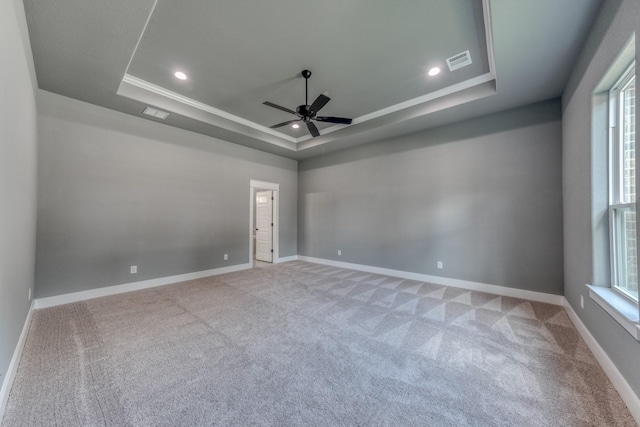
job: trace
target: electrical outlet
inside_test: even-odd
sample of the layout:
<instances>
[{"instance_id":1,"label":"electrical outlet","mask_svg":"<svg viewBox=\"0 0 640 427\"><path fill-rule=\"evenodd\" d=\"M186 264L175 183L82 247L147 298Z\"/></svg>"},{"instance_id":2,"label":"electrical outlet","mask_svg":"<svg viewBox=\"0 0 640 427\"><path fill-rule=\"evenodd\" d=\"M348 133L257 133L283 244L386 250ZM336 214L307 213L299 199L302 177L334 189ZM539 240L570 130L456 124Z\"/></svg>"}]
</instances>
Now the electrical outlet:
<instances>
[{"instance_id":1,"label":"electrical outlet","mask_svg":"<svg viewBox=\"0 0 640 427\"><path fill-rule=\"evenodd\" d=\"M338 250L338 256L341 256L341 250Z\"/></svg>"},{"instance_id":2,"label":"electrical outlet","mask_svg":"<svg viewBox=\"0 0 640 427\"><path fill-rule=\"evenodd\" d=\"M28 293L28 300L31 301L32 297L32 290L33 289L29 288Z\"/></svg>"},{"instance_id":3,"label":"electrical outlet","mask_svg":"<svg viewBox=\"0 0 640 427\"><path fill-rule=\"evenodd\" d=\"M442 261L438 261L437 264L437 268L439 269L443 269L443 263Z\"/></svg>"},{"instance_id":4,"label":"electrical outlet","mask_svg":"<svg viewBox=\"0 0 640 427\"><path fill-rule=\"evenodd\" d=\"M136 267L135 265L130 267L130 274L137 274L137 265Z\"/></svg>"},{"instance_id":5,"label":"electrical outlet","mask_svg":"<svg viewBox=\"0 0 640 427\"><path fill-rule=\"evenodd\" d=\"M580 303L581 309L584 309L584 297L582 294L580 297Z\"/></svg>"},{"instance_id":6,"label":"electrical outlet","mask_svg":"<svg viewBox=\"0 0 640 427\"><path fill-rule=\"evenodd\" d=\"M225 261L228 260L228 254L224 254L223 258Z\"/></svg>"}]
</instances>

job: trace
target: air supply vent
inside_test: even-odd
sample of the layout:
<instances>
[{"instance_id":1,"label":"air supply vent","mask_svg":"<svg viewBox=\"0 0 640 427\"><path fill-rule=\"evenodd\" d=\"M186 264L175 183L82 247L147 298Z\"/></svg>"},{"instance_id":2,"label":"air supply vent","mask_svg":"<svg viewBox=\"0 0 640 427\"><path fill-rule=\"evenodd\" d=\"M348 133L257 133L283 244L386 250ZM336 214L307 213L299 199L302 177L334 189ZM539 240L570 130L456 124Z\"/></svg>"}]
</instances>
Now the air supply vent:
<instances>
[{"instance_id":1,"label":"air supply vent","mask_svg":"<svg viewBox=\"0 0 640 427\"><path fill-rule=\"evenodd\" d=\"M454 70L473 64L471 59L469 50L461 53L453 56L447 59L446 61L450 71L454 71Z\"/></svg>"},{"instance_id":2,"label":"air supply vent","mask_svg":"<svg viewBox=\"0 0 640 427\"><path fill-rule=\"evenodd\" d=\"M169 114L168 112L158 110L154 108L150 107L146 107L142 114L144 114L163 120L167 118Z\"/></svg>"}]
</instances>

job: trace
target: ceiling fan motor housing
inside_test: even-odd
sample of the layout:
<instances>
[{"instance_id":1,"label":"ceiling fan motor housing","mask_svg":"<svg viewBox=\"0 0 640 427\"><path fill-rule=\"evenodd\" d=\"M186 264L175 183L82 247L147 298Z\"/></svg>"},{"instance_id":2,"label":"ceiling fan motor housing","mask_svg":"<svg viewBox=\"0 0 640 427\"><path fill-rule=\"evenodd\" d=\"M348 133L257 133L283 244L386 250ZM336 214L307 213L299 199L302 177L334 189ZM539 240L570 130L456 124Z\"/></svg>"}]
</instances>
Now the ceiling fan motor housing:
<instances>
[{"instance_id":1,"label":"ceiling fan motor housing","mask_svg":"<svg viewBox=\"0 0 640 427\"><path fill-rule=\"evenodd\" d=\"M312 110L310 109L310 105L301 105L296 108L297 113L303 116L304 117L308 117L312 116Z\"/></svg>"}]
</instances>

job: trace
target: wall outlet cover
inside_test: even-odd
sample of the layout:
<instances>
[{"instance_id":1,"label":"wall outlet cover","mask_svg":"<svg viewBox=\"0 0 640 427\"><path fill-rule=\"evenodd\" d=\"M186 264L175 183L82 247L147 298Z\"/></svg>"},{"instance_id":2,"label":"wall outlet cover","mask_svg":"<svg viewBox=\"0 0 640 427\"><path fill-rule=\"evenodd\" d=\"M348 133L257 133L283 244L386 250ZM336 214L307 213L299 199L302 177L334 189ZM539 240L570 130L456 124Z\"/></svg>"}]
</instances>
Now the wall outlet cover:
<instances>
[{"instance_id":1,"label":"wall outlet cover","mask_svg":"<svg viewBox=\"0 0 640 427\"><path fill-rule=\"evenodd\" d=\"M439 269L443 269L443 263L442 261L438 261L437 264L437 268Z\"/></svg>"},{"instance_id":2,"label":"wall outlet cover","mask_svg":"<svg viewBox=\"0 0 640 427\"><path fill-rule=\"evenodd\" d=\"M224 254L223 258L224 260L228 260L228 254Z\"/></svg>"},{"instance_id":3,"label":"wall outlet cover","mask_svg":"<svg viewBox=\"0 0 640 427\"><path fill-rule=\"evenodd\" d=\"M137 266L131 266L130 269L130 274L136 274L137 272Z\"/></svg>"}]
</instances>

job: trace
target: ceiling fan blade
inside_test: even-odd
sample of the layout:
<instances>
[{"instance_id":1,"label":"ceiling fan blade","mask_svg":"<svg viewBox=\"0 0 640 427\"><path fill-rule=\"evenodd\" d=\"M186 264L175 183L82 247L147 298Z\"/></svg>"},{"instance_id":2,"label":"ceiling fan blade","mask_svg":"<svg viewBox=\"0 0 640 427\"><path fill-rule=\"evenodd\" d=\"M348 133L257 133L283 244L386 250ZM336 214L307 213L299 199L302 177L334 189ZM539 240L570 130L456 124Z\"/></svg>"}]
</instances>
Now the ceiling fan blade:
<instances>
[{"instance_id":1,"label":"ceiling fan blade","mask_svg":"<svg viewBox=\"0 0 640 427\"><path fill-rule=\"evenodd\" d=\"M284 122L271 126L269 127L273 129L281 127L292 124L301 120L302 119L295 119L297 120L292 120Z\"/></svg>"},{"instance_id":2,"label":"ceiling fan blade","mask_svg":"<svg viewBox=\"0 0 640 427\"><path fill-rule=\"evenodd\" d=\"M263 104L280 110L292 114L296 115L298 114L294 111L276 104L272 103L268 101L264 101Z\"/></svg>"},{"instance_id":3,"label":"ceiling fan blade","mask_svg":"<svg viewBox=\"0 0 640 427\"><path fill-rule=\"evenodd\" d=\"M316 113L326 105L330 100L331 99L323 94L320 94L313 103L310 108L314 113Z\"/></svg>"},{"instance_id":4,"label":"ceiling fan blade","mask_svg":"<svg viewBox=\"0 0 640 427\"><path fill-rule=\"evenodd\" d=\"M317 128L314 123L310 122L307 122L307 126L309 131L313 137L317 137L321 135L320 134Z\"/></svg>"},{"instance_id":5,"label":"ceiling fan blade","mask_svg":"<svg viewBox=\"0 0 640 427\"><path fill-rule=\"evenodd\" d=\"M326 117L323 116L319 117L315 117L315 120L322 122L334 123L341 124L350 124L352 123L352 119L348 118L334 117Z\"/></svg>"}]
</instances>

